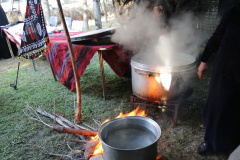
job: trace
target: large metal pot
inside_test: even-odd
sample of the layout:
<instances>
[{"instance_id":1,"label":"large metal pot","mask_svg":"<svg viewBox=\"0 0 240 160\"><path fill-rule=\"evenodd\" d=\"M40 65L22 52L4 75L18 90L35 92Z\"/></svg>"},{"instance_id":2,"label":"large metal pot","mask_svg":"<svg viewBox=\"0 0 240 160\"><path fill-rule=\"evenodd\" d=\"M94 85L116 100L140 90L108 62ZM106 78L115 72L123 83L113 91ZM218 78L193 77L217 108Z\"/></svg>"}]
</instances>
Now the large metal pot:
<instances>
[{"instance_id":1,"label":"large metal pot","mask_svg":"<svg viewBox=\"0 0 240 160\"><path fill-rule=\"evenodd\" d=\"M137 116L128 116L130 117L125 117L111 120L103 124L98 131L98 135L102 143L103 149L104 150L103 155L103 160L156 160L157 152L157 142L161 134L161 130L158 124L150 118Z\"/></svg>"},{"instance_id":2,"label":"large metal pot","mask_svg":"<svg viewBox=\"0 0 240 160\"><path fill-rule=\"evenodd\" d=\"M196 67L196 58L190 55L182 53L177 53L172 55L170 59L165 57L159 59L156 57L151 56L142 54L137 54L133 56L131 60L132 86L133 94L140 98L150 101L157 102L163 102L167 100L177 100L179 96L183 95L188 91L192 89L192 85L191 81ZM164 87L164 76L166 82L166 78L172 78L168 80L169 87ZM168 60L168 63L164 62Z\"/></svg>"}]
</instances>

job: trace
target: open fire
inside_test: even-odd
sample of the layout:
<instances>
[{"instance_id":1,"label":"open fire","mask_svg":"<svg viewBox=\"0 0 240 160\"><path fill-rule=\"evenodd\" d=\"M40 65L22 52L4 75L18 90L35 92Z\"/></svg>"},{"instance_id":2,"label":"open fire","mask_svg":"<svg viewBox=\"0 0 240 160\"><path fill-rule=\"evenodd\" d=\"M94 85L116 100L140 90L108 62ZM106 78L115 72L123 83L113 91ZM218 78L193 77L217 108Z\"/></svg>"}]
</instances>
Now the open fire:
<instances>
[{"instance_id":1,"label":"open fire","mask_svg":"<svg viewBox=\"0 0 240 160\"><path fill-rule=\"evenodd\" d=\"M132 87L133 94L139 98L153 102L157 102L166 104L166 101L170 101L180 98L182 93L183 93L192 87L191 81L193 77L196 66L196 58L193 56L186 54L187 53L174 52L170 59L169 63L165 63L167 58L168 57L158 56L159 55L149 56L148 54L142 53L135 54L131 59Z\"/></svg>"},{"instance_id":2,"label":"open fire","mask_svg":"<svg viewBox=\"0 0 240 160\"><path fill-rule=\"evenodd\" d=\"M169 91L171 83L172 77L173 76L169 73L161 73L160 76L155 76L155 78L158 83L162 83L163 86L166 91Z\"/></svg>"},{"instance_id":3,"label":"open fire","mask_svg":"<svg viewBox=\"0 0 240 160\"><path fill-rule=\"evenodd\" d=\"M73 123L61 116L56 113L56 117L39 108L35 112L55 120L60 125L52 126L52 130L62 133L76 134L84 136L91 137L89 141L85 139L81 140L75 139L67 139L67 141L79 142L80 143L85 143L84 150L83 154L77 155L87 160L104 160L113 160L135 159L144 160L149 159L154 160L158 160L161 155L157 155L157 142L161 135L161 130L158 124L153 120L147 117L145 111L137 107L137 109L131 112L126 114L120 113L116 118L112 120L108 119L103 122L97 133L94 128L85 124L87 127L91 128L91 130L79 125ZM111 148L109 149L108 144L110 147L112 146L115 151L111 152ZM42 121L40 117L38 121ZM52 154L55 156L60 156L58 155ZM27 115L29 113L24 113ZM46 124L43 122L46 125L51 126Z\"/></svg>"},{"instance_id":4,"label":"open fire","mask_svg":"<svg viewBox=\"0 0 240 160\"><path fill-rule=\"evenodd\" d=\"M109 150L105 153L104 152L103 148L105 144L102 144L102 139L100 140L99 136L102 138L102 135L97 135L91 137L90 143L95 144L93 145L95 146L91 147L91 151L88 151L87 160L96 159L103 159L103 155L106 158L103 154L109 153ZM118 119L119 118L125 117L134 116L139 116L139 118L142 119L141 117L147 117L147 113L146 115L145 110L141 110L138 106L136 109L129 113L124 114L122 111L114 120ZM159 154L154 157L158 160L161 158L161 155ZM109 121L110 121L110 119L106 119L102 124L102 125ZM100 133L102 134L103 129L102 131L100 128ZM124 158L119 158L118 156L118 159L122 159ZM141 136L141 131L139 133ZM144 141L144 138L141 140ZM129 147L128 145L125 147ZM156 150L157 152L157 148L156 146ZM153 153L149 153L150 155ZM109 159L108 155L107 158L108 159ZM122 131L120 130L119 130L120 132ZM120 140L119 142L121 143ZM157 147L157 142L156 145ZM121 153L124 154L126 153ZM131 136L130 134L129 136ZM155 150L154 148L153 150Z\"/></svg>"},{"instance_id":5,"label":"open fire","mask_svg":"<svg viewBox=\"0 0 240 160\"><path fill-rule=\"evenodd\" d=\"M129 116L140 116L145 117L147 116L144 110L141 110L138 106L135 111L134 109L133 111L129 113L123 114L123 112L120 113L116 118L116 119L119 118ZM103 154L103 149L101 141L99 139L98 135L90 138L92 139L90 140L95 141L99 141L99 142L93 150L92 154L88 157L98 155L100 154ZM106 119L102 124L106 123L106 122L110 121L110 119Z\"/></svg>"}]
</instances>

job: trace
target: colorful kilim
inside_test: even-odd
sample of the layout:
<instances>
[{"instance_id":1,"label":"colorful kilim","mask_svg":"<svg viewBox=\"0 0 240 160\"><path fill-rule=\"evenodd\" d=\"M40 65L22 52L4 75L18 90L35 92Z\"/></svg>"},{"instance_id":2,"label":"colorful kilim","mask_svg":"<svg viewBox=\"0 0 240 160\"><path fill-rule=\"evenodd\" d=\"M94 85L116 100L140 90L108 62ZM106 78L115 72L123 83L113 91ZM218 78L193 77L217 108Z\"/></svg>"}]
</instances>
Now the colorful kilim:
<instances>
[{"instance_id":1,"label":"colorful kilim","mask_svg":"<svg viewBox=\"0 0 240 160\"><path fill-rule=\"evenodd\" d=\"M100 48L104 48L111 47L111 50L104 51L103 58L117 75L120 77L123 76L130 67L130 62L132 54L123 50L123 48L117 45L73 45L74 55L76 59L76 62L79 76L82 76L87 66L94 55ZM45 54L52 67L60 82L65 86L71 91L73 91L75 87L75 80L72 65L69 48L66 39L65 33L59 33L55 34L48 35L50 40L47 46L47 51ZM79 34L79 32L72 33L70 32L71 36Z\"/></svg>"},{"instance_id":2,"label":"colorful kilim","mask_svg":"<svg viewBox=\"0 0 240 160\"><path fill-rule=\"evenodd\" d=\"M48 41L48 36L45 24L44 17L41 5L41 1L39 0L27 0L27 4L25 16L24 25L21 40L21 45L19 51L19 57L22 57L28 59L32 59L38 57L46 48L46 44Z\"/></svg>"},{"instance_id":3,"label":"colorful kilim","mask_svg":"<svg viewBox=\"0 0 240 160\"><path fill-rule=\"evenodd\" d=\"M6 27L2 28L8 38L17 45L20 46L21 46L21 40L23 28L24 23L18 23L14 25L7 27L9 26L4 26Z\"/></svg>"}]
</instances>

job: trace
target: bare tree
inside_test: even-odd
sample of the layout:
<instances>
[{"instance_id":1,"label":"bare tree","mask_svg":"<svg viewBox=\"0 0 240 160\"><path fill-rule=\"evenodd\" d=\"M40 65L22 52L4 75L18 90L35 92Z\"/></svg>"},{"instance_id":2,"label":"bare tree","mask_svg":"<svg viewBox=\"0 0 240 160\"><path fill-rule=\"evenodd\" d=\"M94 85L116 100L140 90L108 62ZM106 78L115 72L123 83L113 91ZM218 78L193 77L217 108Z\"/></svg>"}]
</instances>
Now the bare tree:
<instances>
[{"instance_id":1,"label":"bare tree","mask_svg":"<svg viewBox=\"0 0 240 160\"><path fill-rule=\"evenodd\" d=\"M94 16L96 29L102 29L101 15L100 6L100 0L93 0L93 4Z\"/></svg>"},{"instance_id":2,"label":"bare tree","mask_svg":"<svg viewBox=\"0 0 240 160\"><path fill-rule=\"evenodd\" d=\"M116 5L117 1L118 0L112 0L112 2L114 10L115 17L117 17Z\"/></svg>"},{"instance_id":3,"label":"bare tree","mask_svg":"<svg viewBox=\"0 0 240 160\"><path fill-rule=\"evenodd\" d=\"M50 25L50 10L48 0L42 0L41 2L44 13L45 20L47 25Z\"/></svg>"},{"instance_id":4,"label":"bare tree","mask_svg":"<svg viewBox=\"0 0 240 160\"><path fill-rule=\"evenodd\" d=\"M105 0L102 0L103 2L104 13L106 24L107 22L107 8L105 2Z\"/></svg>"},{"instance_id":5,"label":"bare tree","mask_svg":"<svg viewBox=\"0 0 240 160\"><path fill-rule=\"evenodd\" d=\"M83 0L83 19L84 23L83 24L83 28L84 30L88 30L89 28L88 21L88 17L87 4L87 0Z\"/></svg>"}]
</instances>

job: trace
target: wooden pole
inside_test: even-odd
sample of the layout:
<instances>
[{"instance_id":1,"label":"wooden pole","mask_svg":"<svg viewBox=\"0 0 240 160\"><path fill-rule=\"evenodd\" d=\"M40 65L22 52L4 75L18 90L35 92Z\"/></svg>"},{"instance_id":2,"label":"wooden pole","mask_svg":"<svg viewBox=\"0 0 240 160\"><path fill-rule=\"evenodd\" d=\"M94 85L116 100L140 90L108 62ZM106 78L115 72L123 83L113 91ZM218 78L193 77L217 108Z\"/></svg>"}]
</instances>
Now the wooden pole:
<instances>
[{"instance_id":1,"label":"wooden pole","mask_svg":"<svg viewBox=\"0 0 240 160\"><path fill-rule=\"evenodd\" d=\"M77 96L77 108L75 112L75 121L79 122L81 119L82 118L81 113L81 98L80 81L80 77L78 75L76 61L74 54L71 40L69 34L67 26L65 20L62 8L60 1L61 0L57 0L57 2L59 10L60 15L65 32L68 44L68 46L70 50L70 54L72 63L73 71L75 79L76 88Z\"/></svg>"},{"instance_id":2,"label":"wooden pole","mask_svg":"<svg viewBox=\"0 0 240 160\"><path fill-rule=\"evenodd\" d=\"M14 56L13 51L9 40L6 36L6 39L8 46L12 59L14 59Z\"/></svg>"}]
</instances>

